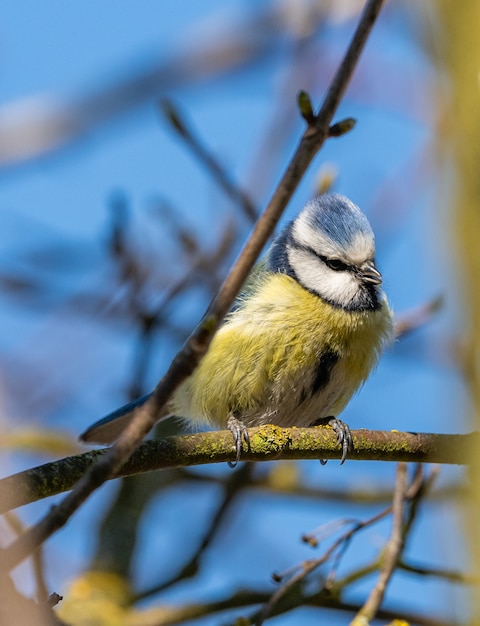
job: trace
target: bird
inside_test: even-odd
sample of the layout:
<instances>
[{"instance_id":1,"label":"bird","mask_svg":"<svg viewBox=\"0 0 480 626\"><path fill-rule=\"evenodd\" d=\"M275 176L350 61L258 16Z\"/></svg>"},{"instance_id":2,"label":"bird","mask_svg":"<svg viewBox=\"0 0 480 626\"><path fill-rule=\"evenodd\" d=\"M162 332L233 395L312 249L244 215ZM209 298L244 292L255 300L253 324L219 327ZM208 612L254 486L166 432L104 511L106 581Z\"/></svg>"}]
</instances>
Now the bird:
<instances>
[{"instance_id":1,"label":"bird","mask_svg":"<svg viewBox=\"0 0 480 626\"><path fill-rule=\"evenodd\" d=\"M393 314L382 288L382 276L376 266L374 234L365 214L348 198L337 193L324 193L309 201L293 220L280 231L264 256L253 269L243 289L212 340L208 350L191 376L177 388L160 419L173 415L181 417L189 428L228 428L232 431L236 453L235 465L241 458L244 440L249 445L248 428L268 424L286 427L332 426L342 450L341 463L345 461L353 445L350 429L338 416L378 363L382 351L394 336ZM111 413L88 428L79 438L86 443L112 444L132 417L134 409L145 403L152 394L147 394Z\"/></svg>"}]
</instances>

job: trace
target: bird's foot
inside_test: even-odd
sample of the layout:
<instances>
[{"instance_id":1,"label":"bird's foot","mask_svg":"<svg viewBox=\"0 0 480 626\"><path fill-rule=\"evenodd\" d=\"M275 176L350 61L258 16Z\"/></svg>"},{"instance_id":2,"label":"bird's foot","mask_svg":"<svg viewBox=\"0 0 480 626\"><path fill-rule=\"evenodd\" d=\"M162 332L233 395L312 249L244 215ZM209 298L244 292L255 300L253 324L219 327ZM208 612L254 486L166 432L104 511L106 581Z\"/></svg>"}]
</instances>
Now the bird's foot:
<instances>
[{"instance_id":1,"label":"bird's foot","mask_svg":"<svg viewBox=\"0 0 480 626\"><path fill-rule=\"evenodd\" d=\"M333 416L330 416L325 418L321 418L315 421L312 426L328 425L335 431L337 438L337 442L342 448L341 465L345 462L348 454L353 448L353 440L349 426L345 423ZM324 465L328 462L325 460L320 460L320 464Z\"/></svg>"},{"instance_id":2,"label":"bird's foot","mask_svg":"<svg viewBox=\"0 0 480 626\"><path fill-rule=\"evenodd\" d=\"M233 415L229 417L227 423L227 427L231 432L233 436L234 443L236 451L236 458L235 462L228 462L228 465L233 468L240 462L242 451L242 446L244 440L247 445L248 449L250 446L250 441L247 428L243 422L234 416Z\"/></svg>"}]
</instances>

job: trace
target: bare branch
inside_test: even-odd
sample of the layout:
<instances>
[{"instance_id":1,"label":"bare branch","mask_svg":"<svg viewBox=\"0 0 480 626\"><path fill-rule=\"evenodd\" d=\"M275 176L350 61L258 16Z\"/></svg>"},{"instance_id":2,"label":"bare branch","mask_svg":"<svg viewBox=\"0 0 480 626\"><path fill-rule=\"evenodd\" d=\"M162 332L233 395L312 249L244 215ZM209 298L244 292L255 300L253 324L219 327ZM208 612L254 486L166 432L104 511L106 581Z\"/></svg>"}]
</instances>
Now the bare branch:
<instances>
[{"instance_id":1,"label":"bare branch","mask_svg":"<svg viewBox=\"0 0 480 626\"><path fill-rule=\"evenodd\" d=\"M480 576L471 574L464 573L460 571L427 566L401 560L398 564L398 568L404 571L426 577L434 577L450 581L467 585L478 585L480 582Z\"/></svg>"},{"instance_id":2,"label":"bare branch","mask_svg":"<svg viewBox=\"0 0 480 626\"><path fill-rule=\"evenodd\" d=\"M44 558L43 549L40 549L31 555L33 575L35 583L35 593L36 599L39 604L44 604L48 602L49 595L47 589L44 572ZM3 517L9 526L15 533L16 536L21 535L25 530L24 526L20 518L15 514L11 512L7 512Z\"/></svg>"},{"instance_id":3,"label":"bare branch","mask_svg":"<svg viewBox=\"0 0 480 626\"><path fill-rule=\"evenodd\" d=\"M407 465L404 463L399 463L397 470L397 475L393 503L393 520L391 536L384 550L380 575L366 602L351 622L351 626L364 626L370 622L376 615L381 604L388 584L396 568L404 543L403 529L404 507L407 483Z\"/></svg>"},{"instance_id":4,"label":"bare branch","mask_svg":"<svg viewBox=\"0 0 480 626\"><path fill-rule=\"evenodd\" d=\"M397 337L404 336L411 333L423 326L431 320L433 316L441 310L444 304L444 300L443 296L437 296L437 297L414 309L405 313L397 318L395 322L395 330Z\"/></svg>"},{"instance_id":5,"label":"bare branch","mask_svg":"<svg viewBox=\"0 0 480 626\"><path fill-rule=\"evenodd\" d=\"M288 576L288 578L271 597L262 609L256 619L257 626L261 625L265 619L273 614L275 608L291 590L305 580L307 576L334 557L334 563L320 593L331 593L335 598L338 594L332 593L335 575L341 560L349 546L352 539L360 531L373 525L391 513L393 507L388 507L379 513L364 521L354 520L338 520L338 524L351 526L341 536L337 538L321 556L315 559L310 559L282 574L273 576L276 582L282 582L284 578ZM302 536L304 542L316 547L318 540L313 534ZM367 568L362 570L362 575L374 572L378 565L374 563ZM335 524L328 524L325 535L335 531Z\"/></svg>"},{"instance_id":6,"label":"bare branch","mask_svg":"<svg viewBox=\"0 0 480 626\"><path fill-rule=\"evenodd\" d=\"M268 472L257 472L252 475L247 488L251 490L273 494L286 495L298 498L319 500L348 504L353 507L366 505L384 505L392 501L393 489L372 483L370 486L363 483L357 484L355 480L351 484L339 486L315 483L306 485L299 475L295 461L289 461L279 465L271 465ZM466 497L466 485L459 481L439 486L433 491L429 493L429 501L443 502L448 501L452 503ZM179 475L190 481L202 483L208 482L223 486L224 477L216 474L200 474L186 467L177 469Z\"/></svg>"},{"instance_id":7,"label":"bare branch","mask_svg":"<svg viewBox=\"0 0 480 626\"><path fill-rule=\"evenodd\" d=\"M222 500L211 520L208 528L201 543L195 552L177 574L162 583L154 585L135 594L133 601L137 602L165 590L180 581L194 576L199 570L201 559L204 553L211 544L217 532L241 491L248 485L252 470L252 464L244 464L239 470L231 474L225 484L224 495Z\"/></svg>"},{"instance_id":8,"label":"bare branch","mask_svg":"<svg viewBox=\"0 0 480 626\"><path fill-rule=\"evenodd\" d=\"M203 144L186 122L181 115L178 109L170 101L164 100L160 104L160 109L168 120L172 127L185 142L200 161L212 175L218 184L231 199L235 201L249 219L254 222L258 216L258 211L248 194L235 184L231 177L223 166Z\"/></svg>"},{"instance_id":9,"label":"bare branch","mask_svg":"<svg viewBox=\"0 0 480 626\"><path fill-rule=\"evenodd\" d=\"M173 626L177 624L183 624L187 621L202 617L211 616L216 613L242 607L246 607L265 602L269 598L269 593L251 589L238 592L219 600L204 603L196 602L180 605L164 604L160 607L147 610L140 614L144 619L142 623L155 624L155 626ZM442 618L437 618L431 615L425 616L418 613L405 611L405 607L397 606L392 606L378 611L378 619L393 621L402 617L406 623L421 626L452 626L452 622ZM324 595L304 593L302 597L302 603L306 606L332 609L338 612L348 613L357 612L360 607L359 603L338 601L338 599ZM272 616L285 613L298 606L298 596L295 601L287 602L282 606L273 611ZM140 613L135 613L138 619Z\"/></svg>"}]
</instances>

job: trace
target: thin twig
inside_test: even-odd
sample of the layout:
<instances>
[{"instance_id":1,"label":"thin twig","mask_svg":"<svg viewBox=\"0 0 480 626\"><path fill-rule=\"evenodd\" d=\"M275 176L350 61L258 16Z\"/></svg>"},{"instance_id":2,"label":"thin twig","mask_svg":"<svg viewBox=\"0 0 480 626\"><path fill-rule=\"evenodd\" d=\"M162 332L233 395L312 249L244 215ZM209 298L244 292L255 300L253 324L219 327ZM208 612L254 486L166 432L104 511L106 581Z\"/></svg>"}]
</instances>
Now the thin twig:
<instances>
[{"instance_id":1,"label":"thin twig","mask_svg":"<svg viewBox=\"0 0 480 626\"><path fill-rule=\"evenodd\" d=\"M478 585L480 582L480 576L477 575L467 574L457 570L451 570L427 566L400 560L398 564L398 568L404 571L426 577L434 577L463 584L474 585L472 584Z\"/></svg>"},{"instance_id":2,"label":"thin twig","mask_svg":"<svg viewBox=\"0 0 480 626\"><path fill-rule=\"evenodd\" d=\"M441 310L444 305L444 300L443 296L438 296L420 306L397 317L395 321L395 332L397 337L408 335L422 327L426 324Z\"/></svg>"},{"instance_id":3,"label":"thin twig","mask_svg":"<svg viewBox=\"0 0 480 626\"><path fill-rule=\"evenodd\" d=\"M295 112L295 96L300 85L307 89L318 83L318 67L316 61L319 49L316 45L318 34L322 32L322 27L326 22L326 14L322 14L315 25L309 21L307 32L303 30L292 33L295 37L289 51L291 58L285 61L278 90L269 108L269 112L262 129L263 135L249 166L249 171L246 177L246 186L254 198L264 197L267 188L275 173L286 147L289 136L290 138L296 123ZM320 3L316 3L316 7L321 7Z\"/></svg>"},{"instance_id":4,"label":"thin twig","mask_svg":"<svg viewBox=\"0 0 480 626\"><path fill-rule=\"evenodd\" d=\"M179 582L192 577L197 573L201 558L204 553L211 544L217 532L224 520L232 505L241 491L248 486L253 467L252 464L245 464L229 476L225 486L224 496L212 518L209 527L205 533L204 538L198 548L189 560L178 573L168 580L160 584L152 586L140 592L136 593L132 600L132 604L161 592Z\"/></svg>"},{"instance_id":5,"label":"thin twig","mask_svg":"<svg viewBox=\"0 0 480 626\"><path fill-rule=\"evenodd\" d=\"M32 564L33 574L35 585L35 594L37 602L40 604L46 603L48 599L49 595L44 573L44 557L43 551L41 548L33 553L31 558ZM19 517L10 511L3 516L5 520L11 529L15 532L16 536L20 536L25 530L24 525Z\"/></svg>"},{"instance_id":6,"label":"thin twig","mask_svg":"<svg viewBox=\"0 0 480 626\"><path fill-rule=\"evenodd\" d=\"M343 542L348 542L352 536L356 534L360 531L376 523L391 513L393 506L389 506L366 520L358 520L354 519L350 520L342 520L346 526L346 524L352 525L348 531L341 535L337 541L339 546ZM314 547L317 545L312 541L312 534L302 536L302 540L307 543L308 543ZM318 533L318 528L316 532Z\"/></svg>"},{"instance_id":7,"label":"thin twig","mask_svg":"<svg viewBox=\"0 0 480 626\"><path fill-rule=\"evenodd\" d=\"M284 462L277 478L277 466L271 466L268 472L256 473L248 485L248 489L281 496L287 495L299 499L310 499L334 502L347 503L354 506L379 505L391 502L393 495L393 489L372 484L371 488L367 486L361 486L353 483L346 486L337 487L320 484L308 485L303 484L299 478L294 475L295 471L290 471ZM454 482L436 488L434 492L429 494L429 500L438 502L453 501L466 497L466 485L460 482ZM223 485L224 479L222 475L199 473L186 467L178 470L179 474L190 481ZM284 470L287 475L284 482L282 475Z\"/></svg>"},{"instance_id":8,"label":"thin twig","mask_svg":"<svg viewBox=\"0 0 480 626\"><path fill-rule=\"evenodd\" d=\"M287 595L290 590L304 580L307 576L329 560L333 556L335 556L334 564L325 582L323 590L331 590L332 585L335 574L341 560L352 539L358 532L367 528L373 525L391 513L392 507L390 506L379 513L364 521L359 521L355 520L351 521L352 527L344 533L318 558L305 561L300 565L292 569L297 573L290 577L270 598L256 618L256 622L257 626L261 625L272 613L275 606ZM276 574L273 578L279 583L286 575L290 575L291 569L287 572L282 574ZM310 535L302 537L309 542Z\"/></svg>"},{"instance_id":9,"label":"thin twig","mask_svg":"<svg viewBox=\"0 0 480 626\"><path fill-rule=\"evenodd\" d=\"M234 182L228 172L206 147L202 143L181 115L177 107L167 100L163 100L159 105L164 115L178 135L184 140L194 154L211 174L214 179L229 197L237 203L247 217L253 222L257 219L259 211L255 206L249 195Z\"/></svg>"},{"instance_id":10,"label":"thin twig","mask_svg":"<svg viewBox=\"0 0 480 626\"><path fill-rule=\"evenodd\" d=\"M305 560L301 565L296 568L297 572L293 575L272 594L269 599L258 613L253 619L256 626L261 626L265 621L273 612L276 606L287 596L289 592L295 588L311 573L317 569L331 557L343 542L343 539L339 539L318 559ZM280 580L279 576L275 575L273 580Z\"/></svg>"},{"instance_id":11,"label":"thin twig","mask_svg":"<svg viewBox=\"0 0 480 626\"><path fill-rule=\"evenodd\" d=\"M318 558L305 561L300 565L293 568L297 573L290 577L269 599L256 618L256 625L259 626L271 615L275 606L287 595L290 590L301 582L310 574L326 562L333 556L335 556L335 562L324 585L324 590L331 590L332 582L341 559L349 545L351 540L358 532L371 526L379 521L391 513L392 507L390 506L379 513L364 521L358 521L354 520L350 529L344 533ZM287 575L291 574L291 570L286 573L274 575L274 579L279 582Z\"/></svg>"},{"instance_id":12,"label":"thin twig","mask_svg":"<svg viewBox=\"0 0 480 626\"><path fill-rule=\"evenodd\" d=\"M370 622L376 615L381 604L388 584L397 566L398 560L403 548L404 540L403 532L404 526L404 507L407 484L407 465L404 463L399 463L397 470L397 475L393 503L393 519L391 536L385 547L383 555L383 560L380 575L376 584L363 606L351 622L351 626L364 626Z\"/></svg>"},{"instance_id":13,"label":"thin twig","mask_svg":"<svg viewBox=\"0 0 480 626\"><path fill-rule=\"evenodd\" d=\"M218 267L226 258L231 253L235 237L235 229L233 223L229 223L225 229L220 240L214 250L200 254L192 258L189 272L182 277L162 293L161 301L156 307L152 314L159 320L163 315L166 308L176 296L183 292L186 288L192 285L197 286L201 280L207 279L217 290L221 280L216 276Z\"/></svg>"},{"instance_id":14,"label":"thin twig","mask_svg":"<svg viewBox=\"0 0 480 626\"><path fill-rule=\"evenodd\" d=\"M368 0L347 52L332 82L323 104L317 116L315 126L308 126L269 204L258 220L237 261L229 273L200 324L174 359L167 372L155 389L148 402L136 411L134 417L113 447L108 450L85 474L66 497L34 526L4 550L0 560L0 568L13 568L66 523L73 514L97 488L118 472L121 467L137 448L159 418L165 405L175 390L194 370L207 350L214 335L275 227L292 195L314 157L329 135L329 129L333 116L348 85L363 48L384 0Z\"/></svg>"},{"instance_id":15,"label":"thin twig","mask_svg":"<svg viewBox=\"0 0 480 626\"><path fill-rule=\"evenodd\" d=\"M408 501L408 506L405 523L404 522L403 534L406 541L407 536L408 536L417 514L419 506L427 492L429 491L440 473L440 465L435 465L433 466L428 476L424 479L423 472L423 467L418 463L416 470L417 481L413 482L409 489L409 493L407 493Z\"/></svg>"}]
</instances>

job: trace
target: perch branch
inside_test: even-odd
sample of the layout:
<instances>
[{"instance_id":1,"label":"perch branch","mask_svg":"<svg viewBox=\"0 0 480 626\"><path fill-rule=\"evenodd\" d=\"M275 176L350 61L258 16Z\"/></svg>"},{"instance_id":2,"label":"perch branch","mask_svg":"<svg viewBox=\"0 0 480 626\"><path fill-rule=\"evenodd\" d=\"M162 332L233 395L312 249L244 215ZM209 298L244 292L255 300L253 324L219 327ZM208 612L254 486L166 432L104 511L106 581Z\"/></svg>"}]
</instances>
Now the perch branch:
<instances>
[{"instance_id":1,"label":"perch branch","mask_svg":"<svg viewBox=\"0 0 480 626\"><path fill-rule=\"evenodd\" d=\"M472 452L480 446L480 434L476 432L464 435L451 435L360 430L352 431L354 448L348 459L348 463L358 460L380 460L394 462L400 461L451 464L467 464ZM123 466L111 478L165 469L215 463L223 463L235 459L235 452L230 431L218 431L163 438L144 442ZM0 513L70 490L85 473L101 459L108 455L108 450L95 450L35 467L0 480ZM245 461L257 461L315 459L339 459L341 455L334 432L327 427L282 429L271 424L263 427L249 429L251 445L249 451L245 450L242 457Z\"/></svg>"}]
</instances>

